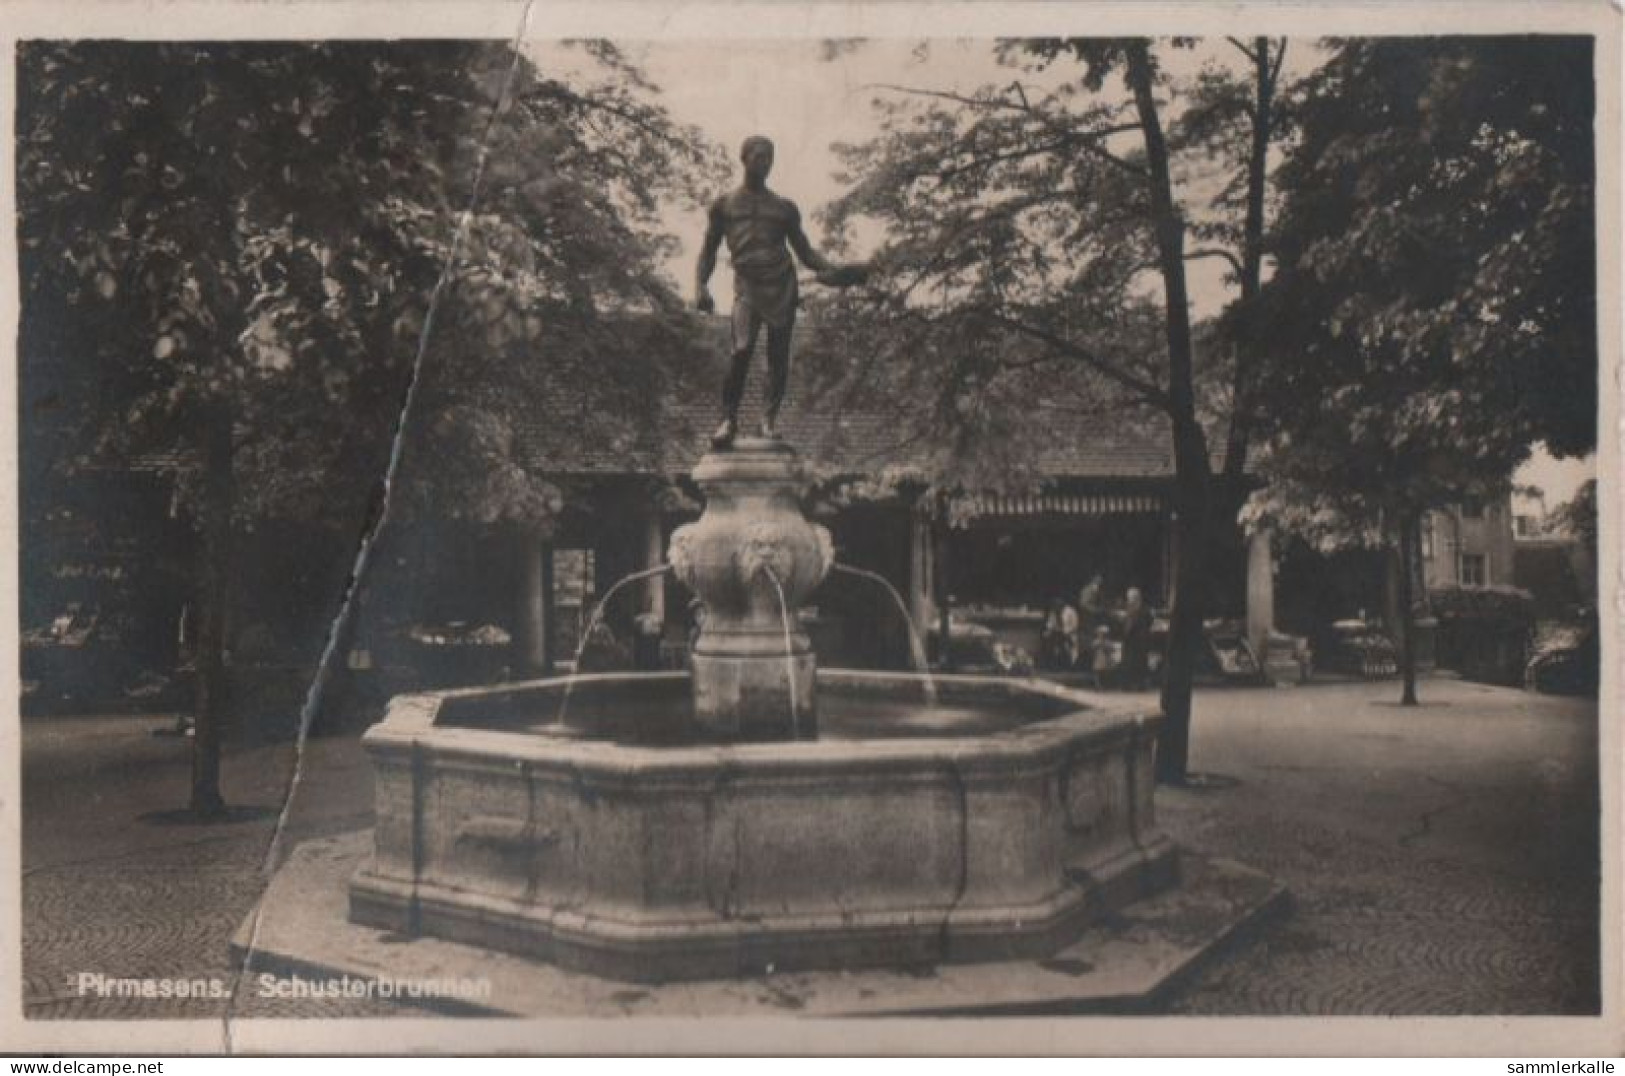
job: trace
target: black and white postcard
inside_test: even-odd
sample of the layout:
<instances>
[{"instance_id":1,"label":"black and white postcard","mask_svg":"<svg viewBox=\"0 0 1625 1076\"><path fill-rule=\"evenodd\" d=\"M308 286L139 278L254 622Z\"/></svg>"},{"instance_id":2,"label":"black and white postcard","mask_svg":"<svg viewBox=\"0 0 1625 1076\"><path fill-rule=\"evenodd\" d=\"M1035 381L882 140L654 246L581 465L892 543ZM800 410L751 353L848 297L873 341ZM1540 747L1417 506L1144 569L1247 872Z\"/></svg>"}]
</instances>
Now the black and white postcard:
<instances>
[{"instance_id":1,"label":"black and white postcard","mask_svg":"<svg viewBox=\"0 0 1625 1076\"><path fill-rule=\"evenodd\" d=\"M1228 1052L1617 1054L1622 1044L1619 685L1620 9L1599 3L1380 6L1002 3L529 3L4 3L3 393L8 503L0 842L0 1020L17 1049L90 1053Z\"/></svg>"}]
</instances>

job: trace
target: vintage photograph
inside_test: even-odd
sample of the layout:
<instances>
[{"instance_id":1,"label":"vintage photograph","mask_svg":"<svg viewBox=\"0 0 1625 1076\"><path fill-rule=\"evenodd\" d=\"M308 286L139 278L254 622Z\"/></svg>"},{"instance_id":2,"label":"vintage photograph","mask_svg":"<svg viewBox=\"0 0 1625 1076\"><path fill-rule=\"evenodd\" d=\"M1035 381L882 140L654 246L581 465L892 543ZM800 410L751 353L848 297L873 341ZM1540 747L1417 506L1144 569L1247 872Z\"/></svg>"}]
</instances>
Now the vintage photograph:
<instances>
[{"instance_id":1,"label":"vintage photograph","mask_svg":"<svg viewBox=\"0 0 1625 1076\"><path fill-rule=\"evenodd\" d=\"M1192 36L947 35L922 18L909 36L281 38L32 36L14 42L16 598L20 1027L61 1040L72 1023L194 1021L225 1051L257 1021L377 1019L453 1036L472 1018L589 1019L607 1044L656 1018L976 1018L993 1035L1011 1017L1493 1017L1600 1017L1619 955L1607 923L1604 787L1619 771L1608 691L1616 444L1599 418L1617 322L1616 239L1599 245L1599 160L1615 175L1618 76L1588 31L1325 36L1246 25ZM390 1052L389 1022L355 1048Z\"/></svg>"}]
</instances>

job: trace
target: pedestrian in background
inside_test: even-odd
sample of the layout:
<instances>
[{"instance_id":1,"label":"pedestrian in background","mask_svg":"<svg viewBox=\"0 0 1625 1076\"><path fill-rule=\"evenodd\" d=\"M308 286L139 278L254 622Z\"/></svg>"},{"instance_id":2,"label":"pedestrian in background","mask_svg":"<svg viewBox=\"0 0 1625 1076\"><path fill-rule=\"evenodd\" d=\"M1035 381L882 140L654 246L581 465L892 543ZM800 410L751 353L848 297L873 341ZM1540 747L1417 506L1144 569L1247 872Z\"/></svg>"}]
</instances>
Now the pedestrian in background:
<instances>
[{"instance_id":1,"label":"pedestrian in background","mask_svg":"<svg viewBox=\"0 0 1625 1076\"><path fill-rule=\"evenodd\" d=\"M1097 689L1104 689L1111 680L1116 656L1114 644L1108 627L1102 625L1096 628L1090 648L1089 658L1092 684Z\"/></svg>"},{"instance_id":2,"label":"pedestrian in background","mask_svg":"<svg viewBox=\"0 0 1625 1076\"><path fill-rule=\"evenodd\" d=\"M1096 628L1107 622L1107 611L1103 588L1103 577L1096 573L1079 592L1078 609L1083 628L1092 635Z\"/></svg>"},{"instance_id":3,"label":"pedestrian in background","mask_svg":"<svg viewBox=\"0 0 1625 1076\"><path fill-rule=\"evenodd\" d=\"M1062 610L1065 603L1059 598L1050 602L1040 636L1039 659L1041 667L1047 670L1058 670L1065 667L1065 646L1062 622Z\"/></svg>"},{"instance_id":4,"label":"pedestrian in background","mask_svg":"<svg viewBox=\"0 0 1625 1076\"><path fill-rule=\"evenodd\" d=\"M1077 610L1069 603L1063 603L1060 614L1061 630L1061 668L1069 670L1080 668L1083 649L1080 618Z\"/></svg>"},{"instance_id":5,"label":"pedestrian in background","mask_svg":"<svg viewBox=\"0 0 1625 1076\"><path fill-rule=\"evenodd\" d=\"M1152 622L1152 615L1138 587L1130 587L1127 591L1124 610L1122 656L1119 672L1119 681L1127 690L1142 690L1147 680Z\"/></svg>"}]
</instances>

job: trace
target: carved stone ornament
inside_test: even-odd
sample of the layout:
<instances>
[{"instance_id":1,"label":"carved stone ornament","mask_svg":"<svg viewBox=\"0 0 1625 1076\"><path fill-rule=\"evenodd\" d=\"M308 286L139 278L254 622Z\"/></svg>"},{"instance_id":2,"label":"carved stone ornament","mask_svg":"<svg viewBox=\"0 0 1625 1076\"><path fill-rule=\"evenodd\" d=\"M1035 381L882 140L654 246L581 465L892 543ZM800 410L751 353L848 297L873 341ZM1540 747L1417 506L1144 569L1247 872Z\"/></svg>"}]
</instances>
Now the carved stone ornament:
<instances>
[{"instance_id":1,"label":"carved stone ornament","mask_svg":"<svg viewBox=\"0 0 1625 1076\"><path fill-rule=\"evenodd\" d=\"M794 570L794 558L790 536L783 525L772 521L758 521L744 527L736 557L741 579L748 584L764 572L771 573L781 587L787 586Z\"/></svg>"},{"instance_id":2,"label":"carved stone ornament","mask_svg":"<svg viewBox=\"0 0 1625 1076\"><path fill-rule=\"evenodd\" d=\"M816 538L821 562L817 577L818 582L822 582L827 576L835 562L835 551L833 538L828 528L820 524L810 524Z\"/></svg>"},{"instance_id":3,"label":"carved stone ornament","mask_svg":"<svg viewBox=\"0 0 1625 1076\"><path fill-rule=\"evenodd\" d=\"M693 550L696 525L690 522L675 529L670 539L667 558L677 578L692 591L695 587L695 564Z\"/></svg>"}]
</instances>

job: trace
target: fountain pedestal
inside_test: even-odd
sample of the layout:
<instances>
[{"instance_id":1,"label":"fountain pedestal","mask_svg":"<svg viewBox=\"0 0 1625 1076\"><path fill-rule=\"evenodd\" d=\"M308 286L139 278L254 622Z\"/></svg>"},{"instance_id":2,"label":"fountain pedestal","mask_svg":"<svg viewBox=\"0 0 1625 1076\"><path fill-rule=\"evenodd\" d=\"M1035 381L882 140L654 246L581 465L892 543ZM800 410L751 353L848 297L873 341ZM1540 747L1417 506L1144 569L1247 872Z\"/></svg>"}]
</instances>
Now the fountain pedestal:
<instances>
[{"instance_id":1,"label":"fountain pedestal","mask_svg":"<svg viewBox=\"0 0 1625 1076\"><path fill-rule=\"evenodd\" d=\"M705 611L704 626L692 652L695 720L709 737L729 742L816 739L815 656L797 615L801 604L825 577L833 558L828 531L804 520L798 500L805 480L797 453L783 441L743 438L730 450L706 454L692 476L705 495L706 507L700 519L674 532L668 557L679 579L701 598Z\"/></svg>"}]
</instances>

